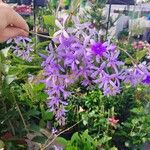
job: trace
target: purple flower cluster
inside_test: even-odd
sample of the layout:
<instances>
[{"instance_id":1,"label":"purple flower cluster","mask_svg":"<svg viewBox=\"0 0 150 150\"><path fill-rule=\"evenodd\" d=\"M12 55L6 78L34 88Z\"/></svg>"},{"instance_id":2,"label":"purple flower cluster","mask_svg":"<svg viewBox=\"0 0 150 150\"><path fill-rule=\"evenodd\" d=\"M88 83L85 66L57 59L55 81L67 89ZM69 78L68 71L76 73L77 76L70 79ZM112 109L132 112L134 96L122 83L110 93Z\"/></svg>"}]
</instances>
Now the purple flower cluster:
<instances>
[{"instance_id":1,"label":"purple flower cluster","mask_svg":"<svg viewBox=\"0 0 150 150\"><path fill-rule=\"evenodd\" d=\"M61 125L65 125L65 106L67 105L66 100L70 95L69 86L79 81L83 85L86 87L89 87L94 84L98 85L99 88L103 89L105 95L114 95L120 92L120 81L124 79L123 72L120 68L124 63L118 60L119 53L114 47L114 46L107 43L100 43L100 42L92 44L87 47L84 46L79 39L73 36L66 38L64 36L60 36L57 40L57 48L52 48L51 44L49 45L50 49L49 54L43 63L45 80L43 81L46 86L46 92L49 96L48 105L49 109L54 112L56 119Z\"/></svg>"},{"instance_id":2,"label":"purple flower cluster","mask_svg":"<svg viewBox=\"0 0 150 150\"><path fill-rule=\"evenodd\" d=\"M33 45L31 45L32 40L30 38L24 37L16 37L16 38L8 40L7 42L8 44L12 42L13 43L15 43L11 46L11 50L12 49L14 54L18 57L22 58L22 59L27 61L30 62L32 61L32 56L31 58L30 53L34 51L33 49Z\"/></svg>"},{"instance_id":3,"label":"purple flower cluster","mask_svg":"<svg viewBox=\"0 0 150 150\"><path fill-rule=\"evenodd\" d=\"M140 83L145 84L150 84L150 80L149 79L150 73L147 66L145 65L147 64L142 63L138 65L136 65L125 70L125 83L129 83L134 86L135 86Z\"/></svg>"},{"instance_id":4,"label":"purple flower cluster","mask_svg":"<svg viewBox=\"0 0 150 150\"><path fill-rule=\"evenodd\" d=\"M47 49L49 55L42 57L45 59L42 64L44 71L45 80L43 80L46 86L45 90L48 95L48 106L54 114L56 119L60 125L65 125L65 116L66 112L65 107L67 104L66 100L71 95L70 87L72 84L79 83L88 88L95 86L103 90L104 95L109 96L115 95L121 91L121 86L122 82L129 83L134 86L140 83L148 84L150 80L150 76L146 64L141 64L129 67L125 67L125 63L119 60L119 56L120 52L117 50L117 46L109 42L103 43L95 38L96 33L94 28L91 29L89 23L80 24L78 21L73 21L78 23L70 30L65 29L64 23L62 28L60 34L54 34L57 35L53 40L54 46L50 43Z\"/></svg>"}]
</instances>

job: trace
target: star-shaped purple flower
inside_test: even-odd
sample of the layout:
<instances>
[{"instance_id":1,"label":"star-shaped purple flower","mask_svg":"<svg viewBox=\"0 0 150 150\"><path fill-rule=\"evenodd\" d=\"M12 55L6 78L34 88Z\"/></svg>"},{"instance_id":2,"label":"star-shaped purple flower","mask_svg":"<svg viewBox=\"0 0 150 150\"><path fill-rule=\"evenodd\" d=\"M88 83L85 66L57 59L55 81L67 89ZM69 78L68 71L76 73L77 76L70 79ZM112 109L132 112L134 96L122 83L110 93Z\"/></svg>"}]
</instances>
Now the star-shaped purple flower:
<instances>
[{"instance_id":1,"label":"star-shaped purple flower","mask_svg":"<svg viewBox=\"0 0 150 150\"><path fill-rule=\"evenodd\" d=\"M91 48L92 52L96 55L102 56L104 52L106 52L107 49L106 46L102 45L104 44L100 42L93 44Z\"/></svg>"}]
</instances>

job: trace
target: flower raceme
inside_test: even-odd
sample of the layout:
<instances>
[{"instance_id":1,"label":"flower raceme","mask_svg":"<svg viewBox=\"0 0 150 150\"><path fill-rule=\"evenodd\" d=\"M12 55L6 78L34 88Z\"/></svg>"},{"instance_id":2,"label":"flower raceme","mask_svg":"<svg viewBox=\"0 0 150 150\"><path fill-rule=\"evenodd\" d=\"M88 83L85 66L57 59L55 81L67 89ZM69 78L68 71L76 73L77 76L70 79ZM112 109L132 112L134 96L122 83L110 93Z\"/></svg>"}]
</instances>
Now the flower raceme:
<instances>
[{"instance_id":1,"label":"flower raceme","mask_svg":"<svg viewBox=\"0 0 150 150\"><path fill-rule=\"evenodd\" d=\"M121 83L128 80L134 84L134 81L130 80L131 74L127 75L126 71L123 67L124 63L118 59L119 55L119 52L114 46L110 47L110 44L106 43L101 43L99 42L94 45L89 45L89 47L84 47L83 43L79 39L73 36L66 38L62 35L59 39L59 44L57 43L58 46L55 49L50 46L48 46L52 48L49 52L49 56L45 60L42 65L44 69L45 80L43 81L46 86L46 92L49 96L48 105L49 109L54 112L56 119L61 125L65 125L65 106L67 105L66 100L70 95L72 91L69 91L69 87L74 84L80 81L81 85L82 85L88 88L93 87L93 84L103 90L104 95L111 96L115 95L121 91ZM137 81L137 76L142 74L137 71L133 74L135 74L135 78ZM141 76L141 81L146 78L143 76ZM147 72L143 69L142 71ZM94 52L96 48L96 53Z\"/></svg>"},{"instance_id":2,"label":"flower raceme","mask_svg":"<svg viewBox=\"0 0 150 150\"><path fill-rule=\"evenodd\" d=\"M119 60L119 56L120 52L117 50L117 46L109 42L102 43L101 41L95 40L97 35L96 33L96 29L90 29L90 23L80 24L78 18L73 18L74 26L71 28L66 29L63 22L63 27L64 28L60 27L61 31L60 34L55 34L53 41L56 47L53 47L51 43L49 45L47 49L49 49L47 58L43 62L42 66L44 71L45 80L43 80L46 86L46 92L49 96L48 101L48 106L50 110L54 112L56 119L60 125L65 125L65 107L67 104L66 100L70 95L72 91L69 90L69 88L72 84L79 83L87 88L90 88L94 86L99 88L103 90L104 95L108 96L112 96L117 94L121 92L121 82L130 83L131 85L135 85L143 81L143 83L146 82L146 78L149 73L145 65L140 64L139 66L135 66L128 68L125 67L123 62Z\"/></svg>"}]
</instances>

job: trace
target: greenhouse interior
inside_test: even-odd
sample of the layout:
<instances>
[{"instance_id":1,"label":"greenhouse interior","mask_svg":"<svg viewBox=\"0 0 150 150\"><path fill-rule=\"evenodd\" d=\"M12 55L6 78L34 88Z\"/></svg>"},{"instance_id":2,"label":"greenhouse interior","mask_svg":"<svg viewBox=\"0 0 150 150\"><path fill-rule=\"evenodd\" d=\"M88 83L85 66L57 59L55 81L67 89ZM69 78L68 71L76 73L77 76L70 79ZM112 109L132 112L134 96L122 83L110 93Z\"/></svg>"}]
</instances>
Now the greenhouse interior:
<instances>
[{"instance_id":1,"label":"greenhouse interior","mask_svg":"<svg viewBox=\"0 0 150 150\"><path fill-rule=\"evenodd\" d=\"M150 150L150 0L0 0L0 102L0 150Z\"/></svg>"}]
</instances>

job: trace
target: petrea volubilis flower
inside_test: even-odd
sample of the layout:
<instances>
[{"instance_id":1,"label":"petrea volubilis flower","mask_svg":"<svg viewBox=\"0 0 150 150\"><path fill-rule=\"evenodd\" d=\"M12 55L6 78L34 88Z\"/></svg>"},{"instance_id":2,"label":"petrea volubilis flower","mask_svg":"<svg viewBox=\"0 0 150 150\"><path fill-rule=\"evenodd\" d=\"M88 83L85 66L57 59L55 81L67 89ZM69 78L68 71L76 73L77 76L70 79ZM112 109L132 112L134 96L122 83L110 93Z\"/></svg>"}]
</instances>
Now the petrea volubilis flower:
<instances>
[{"instance_id":1,"label":"petrea volubilis flower","mask_svg":"<svg viewBox=\"0 0 150 150\"><path fill-rule=\"evenodd\" d=\"M33 41L29 38L25 37L16 37L16 38L8 40L7 43L8 44L10 44L12 41L13 45L11 46L11 50L12 49L14 54L18 57L22 58L22 59L27 61L30 62L32 61L31 52L32 52L34 51L33 46L34 45L30 43Z\"/></svg>"},{"instance_id":2,"label":"petrea volubilis flower","mask_svg":"<svg viewBox=\"0 0 150 150\"><path fill-rule=\"evenodd\" d=\"M94 44L93 44L91 48L92 52L96 55L103 56L104 52L106 52L106 50L107 50L105 45L102 44L104 43L99 42Z\"/></svg>"},{"instance_id":3,"label":"petrea volubilis flower","mask_svg":"<svg viewBox=\"0 0 150 150\"><path fill-rule=\"evenodd\" d=\"M57 35L53 40L54 46L50 43L46 50L48 52L48 56L42 56L44 59L42 66L44 71L43 74L45 78L43 81L45 83L46 87L45 91L48 95L48 106L50 110L54 113L56 119L60 125L64 125L66 118L66 105L68 105L67 98L75 91L70 91L70 86L78 84L84 86L89 89L94 87L98 87L101 91L102 90L104 95L109 96L113 96L120 93L122 88L121 85L122 82L129 83L134 86L140 83L149 83L150 78L149 72L145 64L141 64L133 66L127 66L126 68L124 62L120 61L119 58L120 52L115 44L108 42L103 43L98 40L95 40L95 33L89 32L90 28L90 23L80 23L78 19L74 18L73 19L74 24L73 27L67 30L64 23L61 24L60 22L56 21L57 25L61 30L53 35Z\"/></svg>"},{"instance_id":4,"label":"petrea volubilis flower","mask_svg":"<svg viewBox=\"0 0 150 150\"><path fill-rule=\"evenodd\" d=\"M145 78L147 79L142 80L142 83L146 85L150 85L150 75L149 75Z\"/></svg>"}]
</instances>

